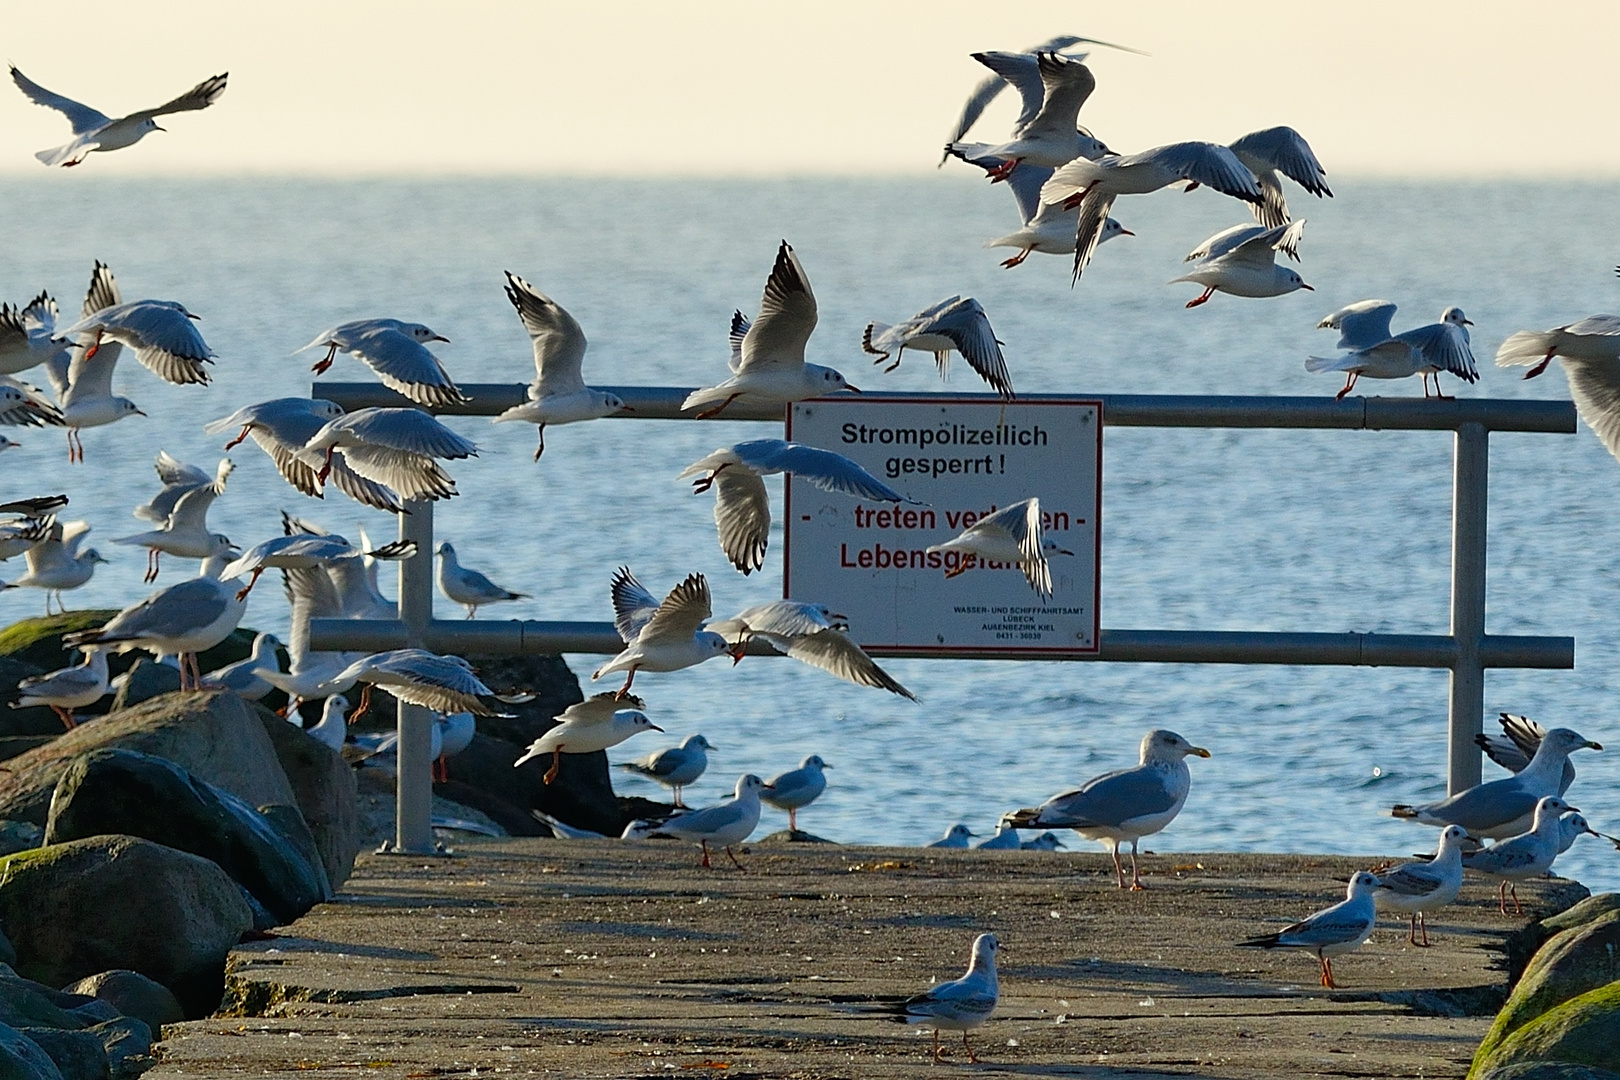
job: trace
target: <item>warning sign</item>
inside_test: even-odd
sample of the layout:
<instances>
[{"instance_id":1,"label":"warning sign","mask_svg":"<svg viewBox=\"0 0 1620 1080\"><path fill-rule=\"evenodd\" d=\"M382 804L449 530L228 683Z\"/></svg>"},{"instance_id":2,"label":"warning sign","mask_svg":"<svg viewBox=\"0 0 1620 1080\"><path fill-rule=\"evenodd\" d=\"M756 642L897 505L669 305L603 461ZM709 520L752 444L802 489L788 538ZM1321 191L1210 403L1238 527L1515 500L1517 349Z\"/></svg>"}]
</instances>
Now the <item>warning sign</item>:
<instances>
[{"instance_id":1,"label":"warning sign","mask_svg":"<svg viewBox=\"0 0 1620 1080\"><path fill-rule=\"evenodd\" d=\"M785 493L785 589L790 598L824 604L848 619L852 638L869 651L928 655L979 654L1086 654L1098 651L1102 402L1076 399L1017 400L842 396L796 403L788 413L787 439L843 454L919 505L876 502L822 491L791 476ZM1039 500L1053 590L1049 598L1037 594L1017 565L982 561L953 550L928 552L991 513L1034 496Z\"/></svg>"}]
</instances>

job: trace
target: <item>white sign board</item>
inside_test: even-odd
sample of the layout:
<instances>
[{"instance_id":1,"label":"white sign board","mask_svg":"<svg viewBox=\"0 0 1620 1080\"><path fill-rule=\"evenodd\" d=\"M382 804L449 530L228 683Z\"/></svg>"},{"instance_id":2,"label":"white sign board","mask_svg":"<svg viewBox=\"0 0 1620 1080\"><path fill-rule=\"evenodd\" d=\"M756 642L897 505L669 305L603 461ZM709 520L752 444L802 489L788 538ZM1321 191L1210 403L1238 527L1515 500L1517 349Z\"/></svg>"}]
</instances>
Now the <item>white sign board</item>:
<instances>
[{"instance_id":1,"label":"white sign board","mask_svg":"<svg viewBox=\"0 0 1620 1080\"><path fill-rule=\"evenodd\" d=\"M1000 403L983 399L850 396L795 403L788 414L787 439L849 456L887 485L923 505L885 503L825 492L790 475L785 502L785 591L790 598L825 604L849 619L851 637L870 652L945 656L967 654L1033 655L1092 654L1098 651L1102 402L1094 400L1048 399ZM1054 589L1049 599L1036 594L1017 567L979 563L947 580L945 573L962 562L957 554L925 551L959 534L981 516L1032 496L1040 500L1045 538L1072 555L1048 555Z\"/></svg>"}]
</instances>

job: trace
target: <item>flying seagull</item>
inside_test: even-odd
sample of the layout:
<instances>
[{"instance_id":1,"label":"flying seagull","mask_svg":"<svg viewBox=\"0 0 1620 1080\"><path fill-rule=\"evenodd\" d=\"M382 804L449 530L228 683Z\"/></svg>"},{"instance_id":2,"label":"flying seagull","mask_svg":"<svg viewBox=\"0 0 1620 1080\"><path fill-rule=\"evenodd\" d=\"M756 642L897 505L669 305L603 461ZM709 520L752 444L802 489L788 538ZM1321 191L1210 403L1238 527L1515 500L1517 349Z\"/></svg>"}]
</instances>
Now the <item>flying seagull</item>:
<instances>
[{"instance_id":1,"label":"flying seagull","mask_svg":"<svg viewBox=\"0 0 1620 1080\"><path fill-rule=\"evenodd\" d=\"M33 103L55 109L64 114L70 123L74 138L63 146L38 152L34 155L46 166L72 166L81 163L90 152L122 149L139 141L149 132L166 130L155 122L156 117L176 113L203 109L214 103L225 91L228 72L210 77L180 96L158 107L138 111L117 119L111 118L87 106L45 89L11 66L10 73L16 85Z\"/></svg>"}]
</instances>

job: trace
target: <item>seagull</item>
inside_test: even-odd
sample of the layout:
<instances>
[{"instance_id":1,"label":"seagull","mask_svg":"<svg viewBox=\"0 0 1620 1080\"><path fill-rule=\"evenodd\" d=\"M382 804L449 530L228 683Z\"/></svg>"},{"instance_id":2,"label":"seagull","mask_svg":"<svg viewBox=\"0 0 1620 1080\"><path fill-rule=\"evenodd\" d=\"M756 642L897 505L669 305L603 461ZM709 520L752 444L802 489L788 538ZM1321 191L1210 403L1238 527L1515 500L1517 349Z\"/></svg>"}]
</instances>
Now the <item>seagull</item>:
<instances>
[{"instance_id":1,"label":"seagull","mask_svg":"<svg viewBox=\"0 0 1620 1080\"><path fill-rule=\"evenodd\" d=\"M969 847L968 839L979 835L971 832L965 824L957 823L949 828L941 838L924 846L928 848L964 849Z\"/></svg>"},{"instance_id":2,"label":"seagull","mask_svg":"<svg viewBox=\"0 0 1620 1080\"><path fill-rule=\"evenodd\" d=\"M38 518L67 505L70 500L66 494L50 496L36 496L0 503L0 514L14 515Z\"/></svg>"},{"instance_id":3,"label":"seagull","mask_svg":"<svg viewBox=\"0 0 1620 1080\"><path fill-rule=\"evenodd\" d=\"M237 435L224 446L228 451L250 436L270 457L283 478L302 494L324 499L318 460L305 460L300 454L305 444L329 422L345 415L341 407L326 399L280 398L246 406L227 417L208 423L203 430L210 435L240 428ZM363 505L393 513L401 512L402 506L397 495L387 486L361 476L350 468L344 455L338 454L332 458L330 480L342 492Z\"/></svg>"},{"instance_id":4,"label":"seagull","mask_svg":"<svg viewBox=\"0 0 1620 1080\"><path fill-rule=\"evenodd\" d=\"M797 832L796 811L812 802L822 794L827 784L823 770L831 767L818 755L810 755L802 761L797 769L782 773L766 782L759 797L766 803L780 810L786 810L789 814L789 832Z\"/></svg>"},{"instance_id":5,"label":"seagull","mask_svg":"<svg viewBox=\"0 0 1620 1080\"><path fill-rule=\"evenodd\" d=\"M584 701L573 704L556 717L558 723L533 742L514 763L514 769L535 758L551 755L551 764L543 776L543 782L549 786L557 777L562 753L583 754L603 751L622 742L643 731L663 731L642 712L643 703L627 709L625 702L611 693L599 693Z\"/></svg>"},{"instance_id":6,"label":"seagull","mask_svg":"<svg viewBox=\"0 0 1620 1080\"><path fill-rule=\"evenodd\" d=\"M140 647L158 657L175 656L179 662L182 690L201 688L196 655L218 644L235 631L245 612L246 602L236 599L237 583L217 577L228 559L228 552L219 552L205 559L198 577L161 589L139 603L126 607L100 628L65 635L63 641L66 646L107 645L120 652Z\"/></svg>"},{"instance_id":7,"label":"seagull","mask_svg":"<svg viewBox=\"0 0 1620 1080\"><path fill-rule=\"evenodd\" d=\"M320 463L316 478L322 484L336 468L334 463L339 454L346 465L363 478L385 486L398 500L450 498L458 494L453 480L433 459L457 460L478 455L478 447L426 413L412 408L368 408L345 414L329 422L307 441L300 454L307 465Z\"/></svg>"},{"instance_id":8,"label":"seagull","mask_svg":"<svg viewBox=\"0 0 1620 1080\"><path fill-rule=\"evenodd\" d=\"M496 585L484 574L461 566L457 561L455 550L449 542L442 542L437 549L439 560L437 583L441 592L446 598L467 608L467 619L473 619L479 606L497 602L528 598L529 594L514 592Z\"/></svg>"},{"instance_id":9,"label":"seagull","mask_svg":"<svg viewBox=\"0 0 1620 1080\"><path fill-rule=\"evenodd\" d=\"M770 509L763 477L788 472L824 491L836 492L875 501L898 503L915 502L892 490L854 461L834 452L778 439L757 439L721 448L685 468L676 479L698 476L692 483L694 494L701 494L718 484L714 514L722 549L736 568L746 575L761 568L769 537Z\"/></svg>"},{"instance_id":10,"label":"seagull","mask_svg":"<svg viewBox=\"0 0 1620 1080\"><path fill-rule=\"evenodd\" d=\"M1036 54L1035 65L1042 96L1038 110L1015 128L1012 141L990 148L989 153L1006 160L1003 166L989 174L993 183L1007 178L1023 163L1051 168L1059 167L1078 157L1099 158L1113 151L1077 124L1078 113L1095 88L1095 78L1083 61L1045 50ZM1024 92L1028 84L1028 59L1021 54L983 52L971 54L974 59ZM954 141L946 147L947 155L961 144Z\"/></svg>"},{"instance_id":11,"label":"seagull","mask_svg":"<svg viewBox=\"0 0 1620 1080\"><path fill-rule=\"evenodd\" d=\"M1530 762L1513 776L1481 784L1440 801L1423 805L1397 805L1391 809L1392 816L1439 827L1454 824L1462 825L1476 839L1503 839L1515 836L1531 828L1536 807L1541 798L1558 795L1568 756L1576 750L1587 748L1601 750L1602 746L1565 727L1548 730Z\"/></svg>"},{"instance_id":12,"label":"seagull","mask_svg":"<svg viewBox=\"0 0 1620 1080\"><path fill-rule=\"evenodd\" d=\"M466 403L466 399L434 354L425 347L428 342L449 340L425 325L388 318L375 318L347 322L326 330L296 353L324 346L329 351L311 369L323 374L332 366L338 351L353 355L374 371L385 385L417 403L431 407L441 407Z\"/></svg>"},{"instance_id":13,"label":"seagull","mask_svg":"<svg viewBox=\"0 0 1620 1080\"><path fill-rule=\"evenodd\" d=\"M64 344L55 340L55 327L59 312L56 301L43 291L25 306L0 305L0 374L14 375L43 363L48 363L68 350Z\"/></svg>"},{"instance_id":14,"label":"seagull","mask_svg":"<svg viewBox=\"0 0 1620 1080\"><path fill-rule=\"evenodd\" d=\"M190 491L213 485L223 488L227 477L234 467L229 458L221 459L212 476L195 466L177 460L165 451L161 450L154 462L154 467L163 486L162 490L147 503L134 508L133 517L162 525L167 522L180 498Z\"/></svg>"},{"instance_id":15,"label":"seagull","mask_svg":"<svg viewBox=\"0 0 1620 1080\"><path fill-rule=\"evenodd\" d=\"M308 735L335 752L340 754L347 737L347 724L345 713L350 704L347 698L340 694L332 694L324 700L322 715L318 723L304 730ZM295 713L289 713L289 717L296 717Z\"/></svg>"},{"instance_id":16,"label":"seagull","mask_svg":"<svg viewBox=\"0 0 1620 1080\"><path fill-rule=\"evenodd\" d=\"M1534 756L1547 732L1543 726L1527 717L1503 712L1498 715L1504 735L1496 736L1482 733L1475 735L1475 742L1492 761L1514 773L1522 771ZM1566 758L1556 793L1561 796L1567 792L1575 777L1573 761Z\"/></svg>"},{"instance_id":17,"label":"seagull","mask_svg":"<svg viewBox=\"0 0 1620 1080\"><path fill-rule=\"evenodd\" d=\"M552 839L567 840L596 839L614 839L606 834L572 826L539 809L530 809L531 816L552 830Z\"/></svg>"},{"instance_id":18,"label":"seagull","mask_svg":"<svg viewBox=\"0 0 1620 1080\"><path fill-rule=\"evenodd\" d=\"M274 567L286 570L320 568L336 561L356 558L362 554L343 537L334 534L314 535L303 533L291 533L262 542L236 558L223 572L223 577L232 578L251 571L248 583L241 591L243 599L252 590L261 574L267 569ZM413 557L418 549L414 541L396 541L374 551L363 553L374 558L397 561Z\"/></svg>"},{"instance_id":19,"label":"seagull","mask_svg":"<svg viewBox=\"0 0 1620 1080\"><path fill-rule=\"evenodd\" d=\"M1020 846L1022 850L1055 851L1064 846L1059 838L1055 833L1047 831L1031 840L1022 842Z\"/></svg>"},{"instance_id":20,"label":"seagull","mask_svg":"<svg viewBox=\"0 0 1620 1080\"><path fill-rule=\"evenodd\" d=\"M1054 170L1026 165L1010 175L1007 182L1015 197L1022 227L1016 232L984 242L983 247L1013 247L1021 249L1018 254L1003 261L1001 266L1010 269L1023 263L1031 252L1059 255L1072 255L1075 250L1079 208L1065 210L1061 202L1045 203L1040 198L1041 189ZM960 154L963 160L990 171L1001 165L1004 160L982 152L990 148L965 143ZM1098 246L1120 235L1136 235L1114 218L1107 217L1098 240Z\"/></svg>"},{"instance_id":21,"label":"seagull","mask_svg":"<svg viewBox=\"0 0 1620 1080\"><path fill-rule=\"evenodd\" d=\"M707 753L715 750L702 734L693 734L684 739L679 746L665 748L642 759L618 764L618 768L649 778L672 789L674 805L678 808L685 808L681 798L682 789L696 781L707 769Z\"/></svg>"},{"instance_id":22,"label":"seagull","mask_svg":"<svg viewBox=\"0 0 1620 1080\"><path fill-rule=\"evenodd\" d=\"M1057 169L1041 188L1040 197L1044 202L1061 202L1064 209L1079 208L1073 279L1077 281L1095 250L1115 199L1120 195L1147 194L1181 181L1188 181L1188 191L1202 184L1224 194L1255 204L1263 200L1256 178L1227 147L1204 142L1181 142L1130 155L1104 157L1097 161L1079 157Z\"/></svg>"},{"instance_id":23,"label":"seagull","mask_svg":"<svg viewBox=\"0 0 1620 1080\"><path fill-rule=\"evenodd\" d=\"M1138 766L1099 775L1075 790L1055 795L1038 807L1016 810L1004 816L1003 823L1018 828L1068 827L1086 838L1111 844L1117 887L1126 888L1119 852L1121 841L1129 840L1132 845L1132 891L1142 890L1137 859L1140 839L1163 830L1179 814L1190 790L1191 774L1185 759L1190 755L1209 758L1210 752L1165 729L1154 729L1141 740Z\"/></svg>"},{"instance_id":24,"label":"seagull","mask_svg":"<svg viewBox=\"0 0 1620 1080\"><path fill-rule=\"evenodd\" d=\"M734 635L738 652L752 637L762 638L783 654L827 671L848 682L885 690L915 701L920 700L879 666L844 632L849 627L841 616L834 616L825 606L784 599L748 608L732 618L708 624L708 629L723 635Z\"/></svg>"},{"instance_id":25,"label":"seagull","mask_svg":"<svg viewBox=\"0 0 1620 1080\"><path fill-rule=\"evenodd\" d=\"M345 692L357 682L365 684L360 704L353 718L365 713L369 707L372 686L382 686L399 701L446 714L464 712L485 716L498 715L479 699L492 696L492 691L476 677L468 663L460 657L442 656L420 649L409 648L372 654L354 662L330 680L322 695Z\"/></svg>"},{"instance_id":26,"label":"seagull","mask_svg":"<svg viewBox=\"0 0 1620 1080\"><path fill-rule=\"evenodd\" d=\"M661 603L642 586L628 567L620 567L612 579L611 590L615 612L615 627L627 647L591 675L593 680L618 671L628 672L625 684L617 693L621 700L628 694L637 671L673 672L728 653L736 663L742 657L742 647L730 645L721 634L701 629L713 613L708 582L701 573L692 573L673 589Z\"/></svg>"},{"instance_id":27,"label":"seagull","mask_svg":"<svg viewBox=\"0 0 1620 1080\"><path fill-rule=\"evenodd\" d=\"M1467 831L1460 826L1452 825L1443 829L1437 851L1431 860L1401 864L1390 869L1374 871L1379 883L1373 898L1377 908L1410 914L1409 942L1414 946L1427 947L1426 912L1448 905L1456 899L1463 882L1463 847L1468 838ZM1417 940L1420 925L1422 929L1422 941Z\"/></svg>"},{"instance_id":28,"label":"seagull","mask_svg":"<svg viewBox=\"0 0 1620 1080\"><path fill-rule=\"evenodd\" d=\"M566 310L524 280L507 271L506 293L531 337L536 377L527 390L528 400L499 414L491 422L524 421L537 424L538 444L533 460L538 461L545 449L544 435L546 426L591 420L631 410L617 395L585 386L581 368L588 341L578 323Z\"/></svg>"},{"instance_id":29,"label":"seagull","mask_svg":"<svg viewBox=\"0 0 1620 1080\"><path fill-rule=\"evenodd\" d=\"M1282 191L1279 171L1319 198L1333 196L1327 185L1325 171L1304 138L1292 128L1281 126L1248 133L1227 146L1256 178L1263 196L1262 201L1252 205L1256 219L1267 229L1286 224L1291 220Z\"/></svg>"},{"instance_id":30,"label":"seagull","mask_svg":"<svg viewBox=\"0 0 1620 1080\"><path fill-rule=\"evenodd\" d=\"M1378 887L1378 878L1364 870L1352 876L1347 891L1347 898L1277 932L1236 943L1241 947L1276 948L1280 947L1303 948L1317 956L1321 969L1321 986L1336 989L1330 958L1354 950L1369 938L1376 924L1375 892Z\"/></svg>"},{"instance_id":31,"label":"seagull","mask_svg":"<svg viewBox=\"0 0 1620 1080\"><path fill-rule=\"evenodd\" d=\"M66 422L59 408L37 387L8 375L0 374L0 425L29 427L50 426L66 426Z\"/></svg>"},{"instance_id":32,"label":"seagull","mask_svg":"<svg viewBox=\"0 0 1620 1080\"><path fill-rule=\"evenodd\" d=\"M1592 829L1583 815L1577 812L1570 812L1560 816L1560 828L1558 844L1558 855L1566 852L1580 836L1590 834L1610 841L1620 847L1620 840Z\"/></svg>"},{"instance_id":33,"label":"seagull","mask_svg":"<svg viewBox=\"0 0 1620 1080\"><path fill-rule=\"evenodd\" d=\"M782 405L847 389L859 393L837 370L804 362L805 346L817 322L817 307L807 276L794 250L782 240L756 319L751 324L738 312L733 316L733 341L741 333L740 347L733 346L732 376L718 385L693 391L683 402L682 410L699 409L698 420L716 416L738 399L750 404Z\"/></svg>"},{"instance_id":34,"label":"seagull","mask_svg":"<svg viewBox=\"0 0 1620 1080\"><path fill-rule=\"evenodd\" d=\"M647 834L654 838L671 838L699 843L703 853L701 863L703 867L712 868L708 849L711 843L722 848L737 868L743 868L731 849L746 840L757 827L761 811L760 798L764 782L756 775L744 774L737 780L733 799L706 808L691 810L667 819Z\"/></svg>"},{"instance_id":35,"label":"seagull","mask_svg":"<svg viewBox=\"0 0 1620 1080\"><path fill-rule=\"evenodd\" d=\"M432 779L440 782L449 781L448 759L458 755L469 747L476 734L476 717L470 712L460 712L435 717L434 729L435 741L439 748L434 755Z\"/></svg>"},{"instance_id":36,"label":"seagull","mask_svg":"<svg viewBox=\"0 0 1620 1080\"><path fill-rule=\"evenodd\" d=\"M109 305L85 316L60 332L59 339L70 339L89 334L90 339L84 350L85 359L93 359L106 337L132 348L140 363L166 381L176 385L208 384L211 378L204 365L213 363L214 354L192 323L199 318L178 302L145 299Z\"/></svg>"},{"instance_id":37,"label":"seagull","mask_svg":"<svg viewBox=\"0 0 1620 1080\"><path fill-rule=\"evenodd\" d=\"M232 547L230 539L222 534L208 532L206 515L214 500L225 491L226 479L234 467L227 458L219 464L215 480L192 488L179 496L167 518L159 529L114 539L115 544L147 547L149 552L148 567L144 580L149 584L158 576L161 553L168 553L175 557L203 559L223 553ZM160 477L164 476L161 456L158 468Z\"/></svg>"},{"instance_id":38,"label":"seagull","mask_svg":"<svg viewBox=\"0 0 1620 1080\"><path fill-rule=\"evenodd\" d=\"M246 700L259 701L274 688L270 682L261 677L260 670L266 668L278 671L277 651L283 645L272 633L260 632L254 637L249 656L242 660L218 669L203 676L203 685L228 689ZM230 576L227 568L221 576Z\"/></svg>"},{"instance_id":39,"label":"seagull","mask_svg":"<svg viewBox=\"0 0 1620 1080\"><path fill-rule=\"evenodd\" d=\"M361 557L350 557L307 568L283 569L285 589L291 609L287 645L290 669L284 673L266 667L259 669L259 676L287 695L288 701L284 715L294 719L301 703L336 693L329 685L358 655L332 651L311 651L309 647L310 621L314 618L396 618L398 611L348 607L350 600L338 586L340 568L346 571L345 577L366 579ZM329 535L284 513L283 526L287 534Z\"/></svg>"},{"instance_id":40,"label":"seagull","mask_svg":"<svg viewBox=\"0 0 1620 1080\"><path fill-rule=\"evenodd\" d=\"M84 460L80 429L110 424L131 415L146 416L131 399L113 395L111 390L112 376L123 347L117 340L112 340L91 351L87 343L75 344L68 352L55 354L46 364L47 375L58 400L67 430L70 463ZM80 315L87 318L122 302L117 282L107 265L96 261Z\"/></svg>"},{"instance_id":41,"label":"seagull","mask_svg":"<svg viewBox=\"0 0 1620 1080\"><path fill-rule=\"evenodd\" d=\"M150 132L167 130L155 123L155 117L177 113L204 109L215 102L225 91L228 73L223 73L206 79L182 95L158 107L138 111L116 119L39 86L12 65L10 71L12 80L33 103L60 111L70 122L74 139L61 147L37 152L35 157L46 166L73 166L81 163L89 153L112 151L133 145Z\"/></svg>"},{"instance_id":42,"label":"seagull","mask_svg":"<svg viewBox=\"0 0 1620 1080\"><path fill-rule=\"evenodd\" d=\"M77 725L73 710L90 706L109 692L107 652L97 646L83 649L86 654L83 663L21 680L18 684L19 697L12 708L26 708L41 705L51 707L69 731Z\"/></svg>"},{"instance_id":43,"label":"seagull","mask_svg":"<svg viewBox=\"0 0 1620 1080\"><path fill-rule=\"evenodd\" d=\"M1037 498L1029 498L982 516L956 537L924 549L928 553L954 553L960 558L955 566L945 569L946 579L958 576L979 563L1014 566L1021 570L1032 588L1043 597L1048 597L1054 592L1047 555L1074 555L1043 538L1041 509Z\"/></svg>"},{"instance_id":44,"label":"seagull","mask_svg":"<svg viewBox=\"0 0 1620 1080\"><path fill-rule=\"evenodd\" d=\"M941 378L948 378L950 352L956 351L964 357L971 368L1004 399L1012 400L1015 396L1000 345L983 308L976 299L952 296L935 304L903 322L893 326L870 321L863 332L862 347L865 352L878 357L873 363L882 363L892 355L896 358L884 372L890 372L899 366L904 349L933 352Z\"/></svg>"},{"instance_id":45,"label":"seagull","mask_svg":"<svg viewBox=\"0 0 1620 1080\"><path fill-rule=\"evenodd\" d=\"M1336 358L1309 357L1305 364L1307 372L1340 371L1347 373L1346 384L1335 397L1340 400L1349 393L1360 376L1383 379L1405 378L1417 373L1423 377L1424 396L1429 397L1428 376L1435 375L1435 395L1442 399L1448 398L1439 389L1438 373L1444 370L1472 384L1479 378L1466 327L1473 324L1459 307L1447 307L1438 322L1391 336L1389 324L1397 306L1386 300L1368 300L1352 304L1324 317L1317 327L1341 330L1338 348L1349 350Z\"/></svg>"},{"instance_id":46,"label":"seagull","mask_svg":"<svg viewBox=\"0 0 1620 1080\"><path fill-rule=\"evenodd\" d=\"M1620 315L1596 315L1542 332L1518 331L1505 340L1494 358L1499 367L1534 365L1522 377L1531 379L1543 373L1554 357L1561 357L1572 397L1582 419L1590 426L1613 456L1620 460Z\"/></svg>"},{"instance_id":47,"label":"seagull","mask_svg":"<svg viewBox=\"0 0 1620 1080\"><path fill-rule=\"evenodd\" d=\"M1015 828L1004 824L998 824L995 834L971 846L977 850L1020 850L1022 846L1018 832Z\"/></svg>"},{"instance_id":48,"label":"seagull","mask_svg":"<svg viewBox=\"0 0 1620 1080\"><path fill-rule=\"evenodd\" d=\"M933 1059L936 1064L943 1058L938 1034L942 1030L960 1031L970 1064L979 1062L968 1039L968 1033L982 1025L993 1013L999 1001L999 990L995 965L998 943L994 934L979 934L973 942L970 964L964 977L939 984L909 998L882 1006L883 1011L891 1013L895 1021L931 1027L933 1032Z\"/></svg>"},{"instance_id":49,"label":"seagull","mask_svg":"<svg viewBox=\"0 0 1620 1080\"><path fill-rule=\"evenodd\" d=\"M24 552L28 568L25 574L0 588L32 587L46 590L46 614L50 616L50 600L53 595L61 612L67 611L61 595L63 591L79 588L91 580L96 565L109 563L94 547L80 552L80 544L92 529L86 521L59 523L53 519L42 537Z\"/></svg>"},{"instance_id":50,"label":"seagull","mask_svg":"<svg viewBox=\"0 0 1620 1080\"><path fill-rule=\"evenodd\" d=\"M1559 815L1578 810L1557 796L1545 796L1536 803L1530 830L1463 857L1464 867L1499 878L1499 911L1507 916L1506 901L1510 891L1514 902L1514 914L1522 914L1523 910L1516 893L1516 882L1541 876L1549 870L1560 851L1562 828Z\"/></svg>"},{"instance_id":51,"label":"seagull","mask_svg":"<svg viewBox=\"0 0 1620 1080\"><path fill-rule=\"evenodd\" d=\"M1302 289L1314 291L1295 271L1276 265L1276 255L1279 250L1297 260L1297 245L1306 222L1301 219L1269 228L1258 225L1237 225L1210 237L1183 260L1197 263L1193 270L1169 283L1188 281L1204 286L1204 292L1184 305L1189 308L1204 305L1216 291L1244 297L1268 297L1284 295Z\"/></svg>"}]
</instances>

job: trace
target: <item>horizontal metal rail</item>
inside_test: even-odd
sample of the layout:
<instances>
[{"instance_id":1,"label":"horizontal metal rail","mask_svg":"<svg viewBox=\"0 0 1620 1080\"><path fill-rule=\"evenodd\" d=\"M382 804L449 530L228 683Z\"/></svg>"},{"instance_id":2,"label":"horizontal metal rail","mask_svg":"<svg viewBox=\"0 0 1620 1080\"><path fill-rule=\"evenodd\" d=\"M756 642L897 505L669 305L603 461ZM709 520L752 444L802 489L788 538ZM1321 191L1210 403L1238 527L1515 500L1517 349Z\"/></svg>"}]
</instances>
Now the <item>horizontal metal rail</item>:
<instances>
[{"instance_id":1,"label":"horizontal metal rail","mask_svg":"<svg viewBox=\"0 0 1620 1080\"><path fill-rule=\"evenodd\" d=\"M1456 643L1450 636L1359 633L1317 633L1103 629L1099 654L1078 659L1093 661L1412 667L1442 669L1452 667L1457 657ZM457 654L617 654L625 646L611 623L522 620L433 620L422 632L423 648ZM1480 645L1480 659L1485 668L1571 669L1575 665L1573 637L1486 635ZM376 651L407 647L405 624L392 620L312 619L309 645L313 650ZM871 647L869 653L886 657L937 656L912 650ZM777 655L766 643L751 641L749 655ZM996 659L1055 659L1049 654L1011 655L998 651Z\"/></svg>"},{"instance_id":2,"label":"horizontal metal rail","mask_svg":"<svg viewBox=\"0 0 1620 1080\"><path fill-rule=\"evenodd\" d=\"M1470 398L1445 399L1353 397L1337 400L1326 397L1140 395L1086 395L1102 399L1105 426L1386 430L1455 430L1465 424L1478 423L1487 431L1574 433L1577 414L1571 401ZM630 409L610 419L694 419L680 407L693 387L604 386L599 388L619 396ZM381 384L365 382L314 382L310 396L335 402L346 410L373 407L414 407L412 402ZM429 410L442 415L492 416L527 400L527 384L461 384L468 403ZM750 406L740 402L727 407L720 419L783 422L784 409ZM867 398L916 398L918 394L868 392ZM1023 395L1017 400L1033 402L1074 395ZM977 398L998 403L994 395L956 395L952 398Z\"/></svg>"}]
</instances>

